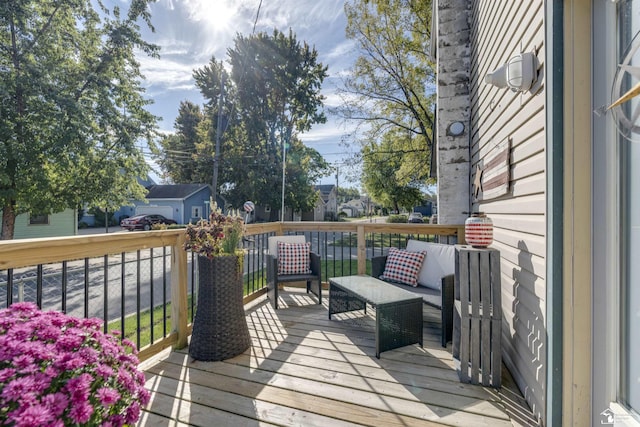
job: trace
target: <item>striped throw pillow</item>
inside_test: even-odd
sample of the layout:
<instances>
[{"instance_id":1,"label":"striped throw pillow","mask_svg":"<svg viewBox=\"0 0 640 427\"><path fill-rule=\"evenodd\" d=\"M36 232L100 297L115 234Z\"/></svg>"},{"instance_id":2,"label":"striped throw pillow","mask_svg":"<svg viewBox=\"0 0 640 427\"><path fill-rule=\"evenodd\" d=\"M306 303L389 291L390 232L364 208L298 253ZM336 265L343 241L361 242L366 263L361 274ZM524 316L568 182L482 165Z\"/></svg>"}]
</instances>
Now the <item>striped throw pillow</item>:
<instances>
[{"instance_id":1,"label":"striped throw pillow","mask_svg":"<svg viewBox=\"0 0 640 427\"><path fill-rule=\"evenodd\" d=\"M409 252L395 248L390 248L385 266L385 270L380 278L386 280L409 285L416 287L418 286L417 278L423 262L426 255L426 251L414 252Z\"/></svg>"},{"instance_id":2,"label":"striped throw pillow","mask_svg":"<svg viewBox=\"0 0 640 427\"><path fill-rule=\"evenodd\" d=\"M278 275L309 274L311 273L310 264L310 242L300 243L291 243L279 241L278 244Z\"/></svg>"}]
</instances>

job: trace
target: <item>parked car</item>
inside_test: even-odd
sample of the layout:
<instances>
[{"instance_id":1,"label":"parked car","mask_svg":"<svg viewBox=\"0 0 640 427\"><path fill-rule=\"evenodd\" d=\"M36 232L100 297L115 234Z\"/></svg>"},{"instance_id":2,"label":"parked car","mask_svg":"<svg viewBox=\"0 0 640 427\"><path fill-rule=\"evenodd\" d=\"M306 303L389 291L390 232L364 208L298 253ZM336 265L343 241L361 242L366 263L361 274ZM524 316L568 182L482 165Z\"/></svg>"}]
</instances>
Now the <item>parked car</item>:
<instances>
[{"instance_id":1,"label":"parked car","mask_svg":"<svg viewBox=\"0 0 640 427\"><path fill-rule=\"evenodd\" d=\"M424 223L423 216L420 212L411 212L408 217L408 223Z\"/></svg>"},{"instance_id":2,"label":"parked car","mask_svg":"<svg viewBox=\"0 0 640 427\"><path fill-rule=\"evenodd\" d=\"M165 224L169 225L178 223L175 220L167 218L161 215L155 214L141 214L143 215L138 215L122 220L120 224L121 227L129 231L138 230L143 230L147 231L150 230L153 224Z\"/></svg>"}]
</instances>

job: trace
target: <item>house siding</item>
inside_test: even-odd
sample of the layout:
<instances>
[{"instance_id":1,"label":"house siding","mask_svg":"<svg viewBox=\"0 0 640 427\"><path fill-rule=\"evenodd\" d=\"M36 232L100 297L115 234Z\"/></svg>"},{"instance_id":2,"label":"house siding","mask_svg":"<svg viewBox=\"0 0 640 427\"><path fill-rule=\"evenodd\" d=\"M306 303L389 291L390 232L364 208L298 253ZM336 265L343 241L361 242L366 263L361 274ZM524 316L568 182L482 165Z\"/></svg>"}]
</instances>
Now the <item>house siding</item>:
<instances>
[{"instance_id":1,"label":"house siding","mask_svg":"<svg viewBox=\"0 0 640 427\"><path fill-rule=\"evenodd\" d=\"M49 224L29 225L30 214L21 214L16 217L14 232L14 239L39 238L49 237L70 236L77 234L77 222L76 211L73 209L67 209L62 212L49 214Z\"/></svg>"},{"instance_id":2,"label":"house siding","mask_svg":"<svg viewBox=\"0 0 640 427\"><path fill-rule=\"evenodd\" d=\"M470 140L471 175L469 184L472 189L476 166L482 166L482 160L495 145L510 139L510 184L508 194L489 200L476 199L472 196L472 210L484 212L494 221L494 247L501 252L503 325L503 360L535 414L543 420L545 415L546 348L545 315L546 284L545 280L546 228L545 211L546 207L544 81L542 70L544 58L544 4L542 0L474 0L471 7ZM538 60L538 80L529 91L517 93L507 89L495 87L484 82L485 75L499 67L519 52L534 52Z\"/></svg>"}]
</instances>

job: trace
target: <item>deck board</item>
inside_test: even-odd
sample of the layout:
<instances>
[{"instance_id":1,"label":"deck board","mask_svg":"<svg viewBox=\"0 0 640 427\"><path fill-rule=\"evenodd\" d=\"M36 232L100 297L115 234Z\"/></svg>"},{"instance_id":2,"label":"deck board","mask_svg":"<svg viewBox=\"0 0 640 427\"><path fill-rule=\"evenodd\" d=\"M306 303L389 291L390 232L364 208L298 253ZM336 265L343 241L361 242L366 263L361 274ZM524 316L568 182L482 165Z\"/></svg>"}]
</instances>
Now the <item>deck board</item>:
<instances>
[{"instance_id":1,"label":"deck board","mask_svg":"<svg viewBox=\"0 0 640 427\"><path fill-rule=\"evenodd\" d=\"M360 425L379 426L430 426L443 425L466 426L489 426L536 425L531 413L506 371L501 390L460 383L449 349L440 347L439 311L424 306L424 348L414 345L381 353L381 359L375 359L374 319L372 310L341 314L329 321L326 305L318 305L300 290L287 288L282 297L285 308L276 311L264 300L254 302L246 311L252 342L252 347L240 356L221 362L202 362L192 360L184 350L163 353L140 365L145 371L147 388L152 392L152 400L146 408L138 425L260 426L265 425L332 426Z\"/></svg>"}]
</instances>

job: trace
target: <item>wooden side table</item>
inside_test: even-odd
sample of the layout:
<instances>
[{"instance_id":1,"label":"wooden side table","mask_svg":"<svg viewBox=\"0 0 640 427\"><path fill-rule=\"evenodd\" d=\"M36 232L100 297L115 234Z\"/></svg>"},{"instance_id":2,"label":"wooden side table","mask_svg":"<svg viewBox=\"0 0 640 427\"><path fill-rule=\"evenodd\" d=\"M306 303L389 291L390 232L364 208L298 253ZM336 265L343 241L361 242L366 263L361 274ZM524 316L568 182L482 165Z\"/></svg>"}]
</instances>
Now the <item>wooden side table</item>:
<instances>
[{"instance_id":1,"label":"wooden side table","mask_svg":"<svg viewBox=\"0 0 640 427\"><path fill-rule=\"evenodd\" d=\"M464 245L456 245L455 268L453 355L457 361L459 378L462 382L497 387L501 385L501 329L502 319L501 296L500 255L499 250L488 248L476 248Z\"/></svg>"}]
</instances>

